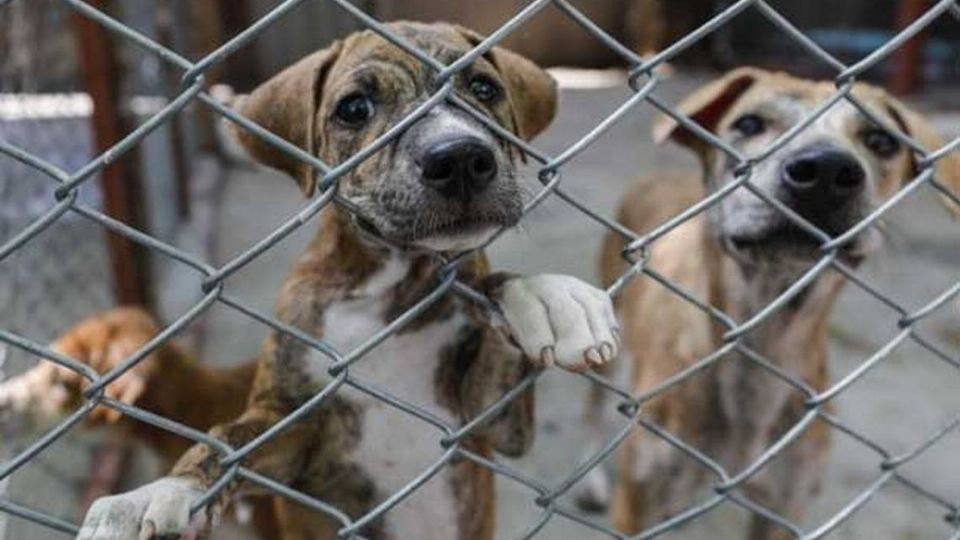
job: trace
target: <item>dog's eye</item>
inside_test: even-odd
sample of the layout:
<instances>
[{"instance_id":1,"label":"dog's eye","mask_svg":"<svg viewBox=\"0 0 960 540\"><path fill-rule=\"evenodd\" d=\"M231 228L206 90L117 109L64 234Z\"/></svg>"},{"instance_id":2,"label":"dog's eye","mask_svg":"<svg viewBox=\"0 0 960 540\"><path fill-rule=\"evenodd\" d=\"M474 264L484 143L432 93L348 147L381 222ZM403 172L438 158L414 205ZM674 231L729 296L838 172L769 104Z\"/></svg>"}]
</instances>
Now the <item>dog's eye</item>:
<instances>
[{"instance_id":1,"label":"dog's eye","mask_svg":"<svg viewBox=\"0 0 960 540\"><path fill-rule=\"evenodd\" d=\"M733 129L739 132L745 136L755 136L764 132L766 128L766 121L758 115L754 114L746 114L737 119L732 125Z\"/></svg>"},{"instance_id":2,"label":"dog's eye","mask_svg":"<svg viewBox=\"0 0 960 540\"><path fill-rule=\"evenodd\" d=\"M889 133L881 129L874 129L866 130L861 136L861 138L866 147L875 154L882 158L889 158L899 152L900 148L900 143Z\"/></svg>"},{"instance_id":3,"label":"dog's eye","mask_svg":"<svg viewBox=\"0 0 960 540\"><path fill-rule=\"evenodd\" d=\"M344 124L351 127L357 127L362 125L368 121L374 114L374 105L372 101L368 96L359 93L355 93L347 96L340 100L336 107L335 114L336 118Z\"/></svg>"},{"instance_id":4,"label":"dog's eye","mask_svg":"<svg viewBox=\"0 0 960 540\"><path fill-rule=\"evenodd\" d=\"M468 86L469 90L480 102L489 103L493 101L499 96L501 91L499 86L492 80L485 76L479 75L471 79Z\"/></svg>"}]
</instances>

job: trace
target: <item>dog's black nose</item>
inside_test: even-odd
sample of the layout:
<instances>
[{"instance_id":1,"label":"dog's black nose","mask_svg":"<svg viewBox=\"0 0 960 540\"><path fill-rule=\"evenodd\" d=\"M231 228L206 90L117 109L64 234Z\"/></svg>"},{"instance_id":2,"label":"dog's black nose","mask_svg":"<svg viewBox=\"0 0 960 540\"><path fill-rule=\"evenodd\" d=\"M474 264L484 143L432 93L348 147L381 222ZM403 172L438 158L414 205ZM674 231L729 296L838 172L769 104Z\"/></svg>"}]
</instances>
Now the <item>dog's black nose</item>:
<instances>
[{"instance_id":1,"label":"dog's black nose","mask_svg":"<svg viewBox=\"0 0 960 540\"><path fill-rule=\"evenodd\" d=\"M788 192L794 200L802 205L833 205L844 202L860 193L864 185L866 176L865 170L851 154L836 149L824 148L816 148L802 151L787 160L783 170L783 182Z\"/></svg>"},{"instance_id":2,"label":"dog's black nose","mask_svg":"<svg viewBox=\"0 0 960 540\"><path fill-rule=\"evenodd\" d=\"M441 142L428 149L422 159L422 182L446 197L462 199L465 203L474 195L483 191L496 176L498 168L496 158L491 147L480 140L472 137Z\"/></svg>"}]
</instances>

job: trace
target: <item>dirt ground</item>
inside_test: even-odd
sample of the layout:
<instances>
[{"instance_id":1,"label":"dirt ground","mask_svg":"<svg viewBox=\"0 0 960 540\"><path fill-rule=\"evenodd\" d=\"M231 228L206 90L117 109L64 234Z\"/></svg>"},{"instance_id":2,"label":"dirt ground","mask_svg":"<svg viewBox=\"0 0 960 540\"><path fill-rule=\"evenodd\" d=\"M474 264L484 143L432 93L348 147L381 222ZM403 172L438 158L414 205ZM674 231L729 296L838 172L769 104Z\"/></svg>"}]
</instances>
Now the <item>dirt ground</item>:
<instances>
[{"instance_id":1,"label":"dirt ground","mask_svg":"<svg viewBox=\"0 0 960 540\"><path fill-rule=\"evenodd\" d=\"M919 347L904 344L836 400L836 415L897 454L909 451L960 413L960 372ZM957 282L960 265L960 223L953 222L929 192L920 192L895 209L884 225L886 248L862 267L863 276L912 310L924 305ZM655 148L649 135L652 108L643 104L563 169L565 187L594 209L609 217L633 179L667 168L695 168L693 158L674 148ZM489 251L495 268L521 272L563 272L596 282L595 260L604 229L558 199L551 199L515 231L504 236ZM580 421L580 409L587 382L578 376L555 373L544 376L538 387L537 441L527 457L509 463L548 486L557 485L577 464L587 451L586 432ZM225 192L219 220L219 264L264 236L304 205L292 183L268 171L243 169L232 175ZM943 519L944 509L894 482L890 483L828 538L902 540L949 538L953 531ZM847 286L831 321L831 379L840 380L897 334L896 313L856 288ZM802 526L808 531L817 528L881 476L880 458L853 439L836 432L827 483ZM553 155L566 148L630 96L622 88L564 90L557 122L536 144ZM292 259L302 248L311 231L304 230L283 242L228 280L229 292L268 312ZM204 318L203 359L225 363L245 359L257 350L266 332L262 326L221 306ZM904 475L948 502L960 502L960 433L953 432L905 468ZM535 493L503 477L499 481L499 540L519 537L537 521L541 511L533 503ZM667 534L664 538L690 540L740 538L746 512L728 502L686 528ZM10 490L28 503L53 507L58 480L32 466L15 477ZM960 356L960 329L956 305L941 310L921 325L924 331L955 356ZM608 538L558 515L535 537L553 540L584 540ZM699 76L677 75L658 91L673 102L703 79ZM58 538L33 526L11 521L6 540ZM945 134L960 134L960 115L941 112L934 116ZM55 447L43 462L58 464ZM176 294L193 295L188 286ZM604 522L604 515L590 517Z\"/></svg>"}]
</instances>

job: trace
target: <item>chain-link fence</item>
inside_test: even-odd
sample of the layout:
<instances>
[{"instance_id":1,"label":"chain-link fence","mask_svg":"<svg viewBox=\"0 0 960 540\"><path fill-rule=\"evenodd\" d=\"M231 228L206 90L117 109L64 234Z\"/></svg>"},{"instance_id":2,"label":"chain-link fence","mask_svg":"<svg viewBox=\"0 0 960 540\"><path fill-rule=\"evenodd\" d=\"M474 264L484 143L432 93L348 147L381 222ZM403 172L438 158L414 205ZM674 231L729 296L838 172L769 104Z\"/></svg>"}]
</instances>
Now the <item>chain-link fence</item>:
<instances>
[{"instance_id":1,"label":"chain-link fence","mask_svg":"<svg viewBox=\"0 0 960 540\"><path fill-rule=\"evenodd\" d=\"M76 92L70 34L56 31L66 25L64 17L70 10L18 3L4 11L0 26L0 138L68 171L80 167L95 155L88 125L91 108L89 97ZM106 238L99 226L76 215L67 215L34 238L29 249L18 250L4 259L0 287L0 327L41 340L50 340L91 310L102 310L114 304ZM62 490L71 500L49 501L48 511L58 514L68 513L83 491L85 460L92 446L88 440L74 436L63 439L60 445L36 459L14 479L5 478L0 493L26 493L20 486L31 486L31 493L19 500L39 501L31 495ZM10 239L46 212L55 188L36 169L5 157L0 163L0 238ZM24 422L4 422L0 448L3 461L25 449L28 430ZM5 345L0 345L1 368L10 377L37 363L35 357ZM93 208L103 208L99 185L90 185L81 196ZM0 537L18 525L7 514L0 518ZM57 37L43 39L54 31Z\"/></svg>"},{"instance_id":2,"label":"chain-link fence","mask_svg":"<svg viewBox=\"0 0 960 540\"><path fill-rule=\"evenodd\" d=\"M925 336L918 323L960 295L959 282L928 303L914 309L903 306L844 263L838 253L855 235L872 226L918 189L931 189L960 205L960 197L936 178L935 165L950 153L960 150L960 137L940 148L926 148L905 132L893 132L894 137L917 155L918 173L901 190L843 234L831 236L753 185L752 170L838 104L848 102L878 125L889 125L851 92L857 80L939 17L960 16L960 6L953 0L940 0L883 46L853 65L842 63L803 34L765 0L741 0L732 4L699 28L647 60L640 57L590 21L567 0L532 1L456 62L446 65L413 46L346 0L326 0L436 72L437 89L406 117L345 162L325 163L240 115L207 93L204 73L307 0L288 0L201 60L193 62L80 0L63 0L65 4L127 42L156 55L158 59L182 71L182 85L174 98L109 150L71 172L67 164L53 163L8 137L0 140L0 154L47 179L55 188L44 212L0 244L0 259L4 264L69 218L95 223L193 269L203 280L203 298L135 354L103 375L9 328L0 329L0 341L11 349L23 351L82 374L90 382L82 407L0 467L0 482L31 461L100 405L210 447L220 454L224 474L194 506L194 512L208 504L233 480L244 480L326 515L340 524L340 538L363 538L366 527L411 496L443 468L465 459L529 490L531 500L540 509L538 519L514 534L518 538L534 538L553 520L570 520L611 539L629 537L606 523L583 515L561 499L591 471L612 455L633 430L643 430L690 457L715 477L715 492L704 500L690 501L687 509L631 538L654 538L696 520L726 501L775 523L788 537L819 538L827 535L859 510L885 486L895 482L942 509L953 532L944 537L960 540L960 502L938 493L902 473L904 467L960 426L960 418L931 433L908 452L894 453L828 412L826 405L883 362L902 343L911 341L958 370L960 359ZM596 374L581 375L621 401L618 408L626 417L614 437L560 480L547 482L507 462L474 454L462 443L535 383L543 372L532 373L477 416L459 426L443 422L418 405L367 384L348 369L373 348L393 336L445 295L455 294L489 306L489 300L457 278L462 256L443 261L434 289L353 351L338 351L327 342L250 306L224 288L229 278L282 241L329 204L355 210L337 195L337 181L397 138L406 129L440 103L449 103L475 118L538 164L539 191L524 205L526 214L549 198L555 198L621 236L631 268L608 291L615 296L629 280L645 276L659 282L726 329L724 346L641 396ZM321 194L276 230L219 268L109 217L79 196L81 187L114 160L190 104L205 107L316 170ZM244 448L232 448L211 436L106 396L103 389L218 303L228 307L313 350L329 361L331 380L323 390ZM452 78L548 6L561 10L630 64L629 84L634 95L565 150L553 155L540 151L474 108L453 90ZM657 93L662 81L655 69L747 10L757 11L836 74L836 93L758 155L746 156L678 111ZM437 429L438 460L364 516L356 516L244 467L244 458L312 411L326 406L346 386L362 392ZM668 280L646 265L649 249L675 228L699 215L736 190L749 190L821 243L822 257L772 302L744 320L736 320ZM563 185L563 167L594 144L612 126L644 103L655 107L733 160L737 180L641 236L591 208ZM698 372L721 361L753 362L790 385L810 404L799 420L743 470L731 471L645 415L644 404L669 389L687 383ZM844 275L851 284L898 313L898 335L822 393L751 351L745 343L751 332L803 292L806 286L830 269ZM870 450L878 465L875 481L819 526L805 529L755 502L738 490L816 422L823 421ZM78 534L78 525L7 497L0 499L0 511L70 534ZM15 1L0 2L1 16ZM735 359L724 358L733 351L743 353ZM80 294L72 286L61 294Z\"/></svg>"},{"instance_id":3,"label":"chain-link fence","mask_svg":"<svg viewBox=\"0 0 960 540\"><path fill-rule=\"evenodd\" d=\"M53 337L93 309L104 309L111 304L110 281L105 239L94 224L69 214L35 239L32 249L14 252L6 259L0 297L4 308L0 321L4 328L25 335ZM26 149L61 168L73 169L83 165L93 153L86 128L89 117L89 101L78 95L14 96L0 97L0 139L12 145ZM0 169L0 235L8 239L45 213L54 187L42 181L36 169L7 159ZM93 208L100 208L99 189L90 189L83 194L84 200ZM53 298L66 299L57 310L40 309ZM42 103L47 117L38 117L36 110Z\"/></svg>"},{"instance_id":4,"label":"chain-link fence","mask_svg":"<svg viewBox=\"0 0 960 540\"><path fill-rule=\"evenodd\" d=\"M50 340L93 310L106 309L114 303L106 236L96 224L69 213L33 238L29 249L19 250L5 257L0 282L0 328L42 340ZM80 94L5 94L12 88L0 83L0 140L27 150L62 168L70 170L80 167L92 157L93 151L88 126L90 110L89 98ZM10 239L46 212L55 189L36 169L13 160L3 159L0 163L0 238ZM7 488L8 493L19 491L17 485L43 486L80 496L85 478L73 473L92 446L88 441L70 436L56 449L41 456ZM36 363L36 358L21 350L0 344L0 357L7 375L11 376ZM23 424L9 423L2 432L4 458L24 448ZM102 208L99 186L93 184L81 197L93 208ZM69 511L70 502L62 501L49 507L57 513ZM0 521L0 538L8 524L5 515ZM7 61L0 60L0 69L7 67ZM22 88L30 88L29 84L13 85ZM11 75L5 81L16 81Z\"/></svg>"}]
</instances>

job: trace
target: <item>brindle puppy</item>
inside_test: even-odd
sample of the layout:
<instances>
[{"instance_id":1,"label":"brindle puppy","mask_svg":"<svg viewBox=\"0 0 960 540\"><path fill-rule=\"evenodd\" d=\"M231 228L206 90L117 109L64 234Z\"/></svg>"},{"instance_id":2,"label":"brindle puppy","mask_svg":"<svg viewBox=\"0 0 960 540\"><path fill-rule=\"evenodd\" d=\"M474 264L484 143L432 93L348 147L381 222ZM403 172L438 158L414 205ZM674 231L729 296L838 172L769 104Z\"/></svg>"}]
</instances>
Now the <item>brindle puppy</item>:
<instances>
[{"instance_id":1,"label":"brindle puppy","mask_svg":"<svg viewBox=\"0 0 960 540\"><path fill-rule=\"evenodd\" d=\"M476 253L460 266L459 276L498 303L503 318L451 293L348 368L350 377L365 384L363 391L344 385L298 423L278 433L242 462L253 471L333 505L355 520L387 501L445 455L439 424L454 430L478 414L536 366L558 365L576 372L611 360L617 352L616 324L608 297L597 289L567 276L544 275L527 278L488 273L482 254ZM338 193L360 210L361 218L336 206L322 212L320 230L287 279L278 301L278 318L349 353L437 286L438 254L475 248L520 218L522 204L516 169L519 154L478 121L450 105L441 104L341 180ZM240 103L241 112L329 163L342 163L422 103L437 85L432 71L372 32L361 32L307 57L267 82ZM407 540L480 540L492 537L495 505L492 473L466 459L445 465L411 495L360 531L365 538ZM79 537L84 540L146 538L192 533L201 527L189 523L188 509L224 472L221 455L202 444L187 451L170 476L128 493L99 500L89 512ZM333 382L329 360L292 337L277 333L266 340L247 410L236 420L211 430L214 436L240 449ZM522 57L496 47L455 78L457 92L502 126L528 139L543 131L554 115L557 89L549 75ZM521 455L531 444L533 396L530 390L462 443L465 448L487 457L494 449L509 455ZM453 62L482 40L475 33L445 24L394 23L389 28L443 62ZM276 538L332 540L343 523L325 514L278 500L281 529ZM308 195L318 184L313 170L243 131L238 139L257 160L294 176ZM424 421L373 396L384 391L419 405L433 420ZM205 514L217 516L237 489L256 489L254 482L242 481L229 486Z\"/></svg>"}]
</instances>

